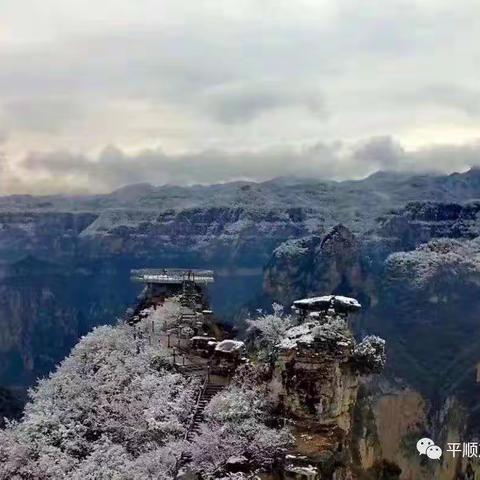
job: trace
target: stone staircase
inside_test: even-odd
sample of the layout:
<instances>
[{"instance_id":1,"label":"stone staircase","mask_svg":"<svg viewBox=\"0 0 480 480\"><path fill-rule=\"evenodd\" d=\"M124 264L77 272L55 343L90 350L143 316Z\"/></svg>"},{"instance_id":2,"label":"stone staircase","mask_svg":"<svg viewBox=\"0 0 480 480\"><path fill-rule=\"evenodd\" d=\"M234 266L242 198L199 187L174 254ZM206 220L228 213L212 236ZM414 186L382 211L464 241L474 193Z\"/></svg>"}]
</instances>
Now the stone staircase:
<instances>
[{"instance_id":1,"label":"stone staircase","mask_svg":"<svg viewBox=\"0 0 480 480\"><path fill-rule=\"evenodd\" d=\"M210 401L212 397L221 391L225 387L222 385L207 383L202 391L198 402L196 408L192 421L187 431L185 438L187 440L191 440L195 433L198 433L200 426L205 420L204 416L204 412L205 408Z\"/></svg>"},{"instance_id":2,"label":"stone staircase","mask_svg":"<svg viewBox=\"0 0 480 480\"><path fill-rule=\"evenodd\" d=\"M199 300L200 296L195 289L195 284L191 281L185 280L182 285L182 293L180 301L181 305L184 307L190 308L194 310L196 306L197 301Z\"/></svg>"},{"instance_id":3,"label":"stone staircase","mask_svg":"<svg viewBox=\"0 0 480 480\"><path fill-rule=\"evenodd\" d=\"M197 314L189 309L182 309L180 315L181 324L184 325L192 325L195 321L197 318Z\"/></svg>"},{"instance_id":4,"label":"stone staircase","mask_svg":"<svg viewBox=\"0 0 480 480\"><path fill-rule=\"evenodd\" d=\"M204 412L205 408L208 404L213 396L220 392L225 386L211 383L207 374L196 404L194 413L190 424L184 436L184 440L188 441L192 439L195 434L199 431L201 424L205 421ZM186 468L185 468L191 460L191 457L189 453L183 452L178 461L176 467L176 473L174 478L180 478L184 475Z\"/></svg>"},{"instance_id":5,"label":"stone staircase","mask_svg":"<svg viewBox=\"0 0 480 480\"><path fill-rule=\"evenodd\" d=\"M189 281L184 281L182 288L182 294L180 298L180 325L193 327L198 319L196 311L198 309L198 305L200 301L200 295L196 292L195 287L193 282Z\"/></svg>"}]
</instances>

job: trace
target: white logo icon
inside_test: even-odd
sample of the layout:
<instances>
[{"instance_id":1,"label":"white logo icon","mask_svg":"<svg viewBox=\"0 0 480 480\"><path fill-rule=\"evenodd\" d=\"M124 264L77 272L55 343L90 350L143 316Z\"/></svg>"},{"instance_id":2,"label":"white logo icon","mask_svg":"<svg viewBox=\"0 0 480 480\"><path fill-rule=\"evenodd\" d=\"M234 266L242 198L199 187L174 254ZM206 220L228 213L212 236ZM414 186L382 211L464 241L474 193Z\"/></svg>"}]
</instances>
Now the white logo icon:
<instances>
[{"instance_id":1,"label":"white logo icon","mask_svg":"<svg viewBox=\"0 0 480 480\"><path fill-rule=\"evenodd\" d=\"M426 455L430 459L437 460L441 458L442 454L442 450L440 447L435 445L434 441L429 438L421 438L417 443L416 447L420 455Z\"/></svg>"},{"instance_id":2,"label":"white logo icon","mask_svg":"<svg viewBox=\"0 0 480 480\"><path fill-rule=\"evenodd\" d=\"M440 459L442 455L442 450L439 446L433 445L427 448L426 454L429 459L436 460Z\"/></svg>"}]
</instances>

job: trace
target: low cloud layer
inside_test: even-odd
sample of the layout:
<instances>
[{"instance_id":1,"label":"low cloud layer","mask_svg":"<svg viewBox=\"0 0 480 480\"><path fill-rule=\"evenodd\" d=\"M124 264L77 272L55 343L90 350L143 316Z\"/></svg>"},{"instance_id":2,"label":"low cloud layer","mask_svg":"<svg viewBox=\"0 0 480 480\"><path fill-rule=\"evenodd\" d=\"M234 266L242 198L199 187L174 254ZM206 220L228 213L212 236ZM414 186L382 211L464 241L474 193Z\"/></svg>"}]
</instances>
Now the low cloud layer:
<instances>
[{"instance_id":1,"label":"low cloud layer","mask_svg":"<svg viewBox=\"0 0 480 480\"><path fill-rule=\"evenodd\" d=\"M289 147L265 149L257 151L222 152L213 150L181 155L167 155L159 150L145 150L135 154L128 154L115 147L105 148L98 157L93 158L61 151L27 156L17 167L21 170L15 174L12 168L3 169L3 193L23 192L44 193L83 193L108 192L128 184L146 182L156 185L169 183L178 185L207 184L237 180L265 180L279 176L292 176L323 179L344 179L361 178L379 170L414 172L442 172L463 171L472 166L480 166L480 142L460 146L444 145L408 151L390 137L377 137L353 144L337 143L329 144L318 143L302 148Z\"/></svg>"}]
</instances>

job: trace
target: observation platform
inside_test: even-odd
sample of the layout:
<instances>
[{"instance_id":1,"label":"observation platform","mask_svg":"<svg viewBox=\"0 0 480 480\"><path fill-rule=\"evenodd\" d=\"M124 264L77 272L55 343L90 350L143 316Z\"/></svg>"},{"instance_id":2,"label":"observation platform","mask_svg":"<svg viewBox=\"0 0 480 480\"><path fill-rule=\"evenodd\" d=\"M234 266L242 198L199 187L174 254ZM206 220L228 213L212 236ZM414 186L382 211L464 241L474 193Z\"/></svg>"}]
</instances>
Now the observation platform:
<instances>
[{"instance_id":1,"label":"observation platform","mask_svg":"<svg viewBox=\"0 0 480 480\"><path fill-rule=\"evenodd\" d=\"M131 277L132 281L149 284L177 285L181 285L188 281L198 285L204 285L214 283L214 273L212 270L190 269L170 269L172 268L167 269L137 269L131 271Z\"/></svg>"}]
</instances>

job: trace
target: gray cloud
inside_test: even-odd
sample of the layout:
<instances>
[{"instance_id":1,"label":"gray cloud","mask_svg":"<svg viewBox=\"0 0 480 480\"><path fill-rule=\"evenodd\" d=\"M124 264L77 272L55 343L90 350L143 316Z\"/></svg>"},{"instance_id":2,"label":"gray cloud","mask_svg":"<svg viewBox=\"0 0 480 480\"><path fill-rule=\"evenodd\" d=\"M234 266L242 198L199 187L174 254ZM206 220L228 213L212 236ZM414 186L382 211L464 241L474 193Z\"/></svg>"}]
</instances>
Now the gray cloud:
<instances>
[{"instance_id":1,"label":"gray cloud","mask_svg":"<svg viewBox=\"0 0 480 480\"><path fill-rule=\"evenodd\" d=\"M403 147L388 136L376 137L362 143L357 147L352 156L360 165L368 166L370 168L375 168L389 170L394 170L404 168L408 168L409 158Z\"/></svg>"},{"instance_id":2,"label":"gray cloud","mask_svg":"<svg viewBox=\"0 0 480 480\"><path fill-rule=\"evenodd\" d=\"M157 185L168 183L186 185L201 183L206 184L236 180L264 180L278 176L293 175L301 177L332 179L361 178L378 170L421 171L441 170L447 172L462 170L470 166L480 165L480 142L461 146L444 145L408 151L390 137L377 137L350 145L339 143L328 144L318 143L302 148L288 147L240 152L208 151L179 155L167 155L159 150L152 149L129 155L115 147L108 147L94 160L83 155L59 151L43 154L31 154L22 161L22 169L29 174L20 186L17 175L14 186L24 192L43 192L47 191L64 192L107 192L127 184L147 182Z\"/></svg>"},{"instance_id":3,"label":"gray cloud","mask_svg":"<svg viewBox=\"0 0 480 480\"><path fill-rule=\"evenodd\" d=\"M4 122L9 129L30 130L45 133L56 133L67 128L78 120L82 118L82 109L77 103L66 98L53 98L22 98L8 101L3 104L3 110Z\"/></svg>"},{"instance_id":4,"label":"gray cloud","mask_svg":"<svg viewBox=\"0 0 480 480\"><path fill-rule=\"evenodd\" d=\"M236 178L266 178L277 175L296 174L339 178L360 176L379 168L408 169L433 168L436 161L444 171L476 162L477 147L471 140L480 136L480 101L476 80L480 75L478 18L480 6L477 0L443 1L401 0L367 3L357 0L298 1L270 0L233 0L192 2L188 0L149 1L116 0L114 10L111 2L101 2L93 9L82 0L69 0L67 9L56 0L44 0L38 15L25 14L33 9L27 0L2 0L0 10L4 25L0 55L0 132L9 132L2 148L8 155L10 181L3 191L108 190L121 184L152 179L153 183L177 183L221 181ZM428 147L438 140L454 144L471 143L462 147ZM160 144L164 150L148 148L137 154L125 153ZM94 156L107 144L119 145ZM269 148L273 145L288 145L282 148Z\"/></svg>"},{"instance_id":5,"label":"gray cloud","mask_svg":"<svg viewBox=\"0 0 480 480\"><path fill-rule=\"evenodd\" d=\"M480 165L480 139L475 142L461 145L438 145L420 149L413 157L414 165L417 169L423 166L430 166L430 168L448 172L463 170L469 167Z\"/></svg>"},{"instance_id":6,"label":"gray cloud","mask_svg":"<svg viewBox=\"0 0 480 480\"><path fill-rule=\"evenodd\" d=\"M325 118L327 114L324 99L320 92L308 87L295 84L283 84L279 82L265 82L253 83L247 84L241 84L227 85L211 89L205 93L203 101L205 110L221 121L227 123L245 122L251 120L263 112L284 107L298 106L321 118Z\"/></svg>"}]
</instances>

